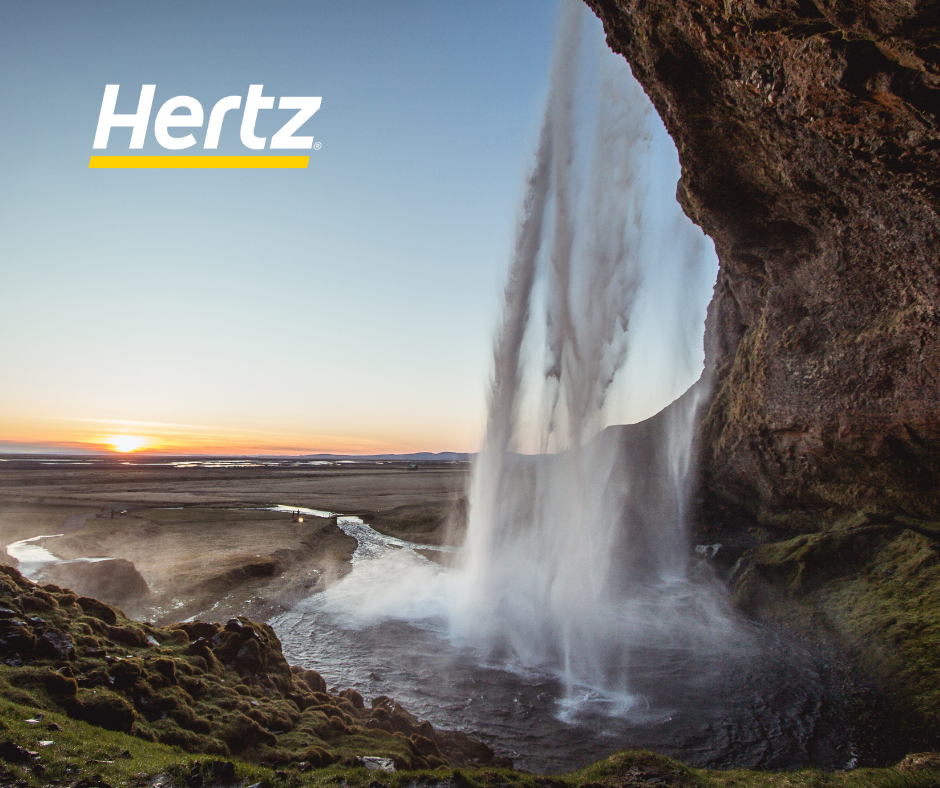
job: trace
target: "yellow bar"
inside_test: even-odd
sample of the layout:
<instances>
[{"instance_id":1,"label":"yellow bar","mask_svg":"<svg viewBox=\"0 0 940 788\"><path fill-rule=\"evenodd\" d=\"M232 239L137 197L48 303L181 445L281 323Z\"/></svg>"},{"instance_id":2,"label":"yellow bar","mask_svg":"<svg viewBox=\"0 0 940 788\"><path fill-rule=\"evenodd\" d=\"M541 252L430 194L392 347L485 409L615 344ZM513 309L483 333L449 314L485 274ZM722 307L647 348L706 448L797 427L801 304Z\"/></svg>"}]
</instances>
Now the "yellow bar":
<instances>
[{"instance_id":1,"label":"yellow bar","mask_svg":"<svg viewBox=\"0 0 940 788\"><path fill-rule=\"evenodd\" d=\"M308 168L309 156L274 155L230 156L215 155L209 156L177 156L169 155L147 156L90 156L89 168L269 168Z\"/></svg>"}]
</instances>

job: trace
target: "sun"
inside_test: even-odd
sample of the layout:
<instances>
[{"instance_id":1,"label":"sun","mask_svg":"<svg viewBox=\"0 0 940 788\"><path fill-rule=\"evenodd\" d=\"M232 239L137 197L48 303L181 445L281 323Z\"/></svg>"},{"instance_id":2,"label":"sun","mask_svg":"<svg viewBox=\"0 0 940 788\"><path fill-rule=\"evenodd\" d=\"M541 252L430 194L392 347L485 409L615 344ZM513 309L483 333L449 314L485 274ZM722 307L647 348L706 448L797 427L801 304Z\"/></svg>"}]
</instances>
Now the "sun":
<instances>
[{"instance_id":1,"label":"sun","mask_svg":"<svg viewBox=\"0 0 940 788\"><path fill-rule=\"evenodd\" d=\"M126 435L115 435L109 437L107 441L115 451L122 453L128 453L136 451L144 447L148 444L148 439L142 436Z\"/></svg>"}]
</instances>

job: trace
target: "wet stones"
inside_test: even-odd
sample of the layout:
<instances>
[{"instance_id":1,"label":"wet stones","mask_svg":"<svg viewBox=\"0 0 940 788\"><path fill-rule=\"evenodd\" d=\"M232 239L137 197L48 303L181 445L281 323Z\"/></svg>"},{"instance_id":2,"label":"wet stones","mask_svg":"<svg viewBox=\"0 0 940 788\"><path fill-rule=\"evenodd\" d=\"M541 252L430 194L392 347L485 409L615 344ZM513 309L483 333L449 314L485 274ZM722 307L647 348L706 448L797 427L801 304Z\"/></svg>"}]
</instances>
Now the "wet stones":
<instances>
[{"instance_id":1,"label":"wet stones","mask_svg":"<svg viewBox=\"0 0 940 788\"><path fill-rule=\"evenodd\" d=\"M74 645L70 636L63 630L53 627L49 627L43 618L31 615L24 620L17 617L0 618L0 654L8 664L21 664L40 659L68 661L75 657Z\"/></svg>"},{"instance_id":2,"label":"wet stones","mask_svg":"<svg viewBox=\"0 0 940 788\"><path fill-rule=\"evenodd\" d=\"M75 655L74 643L68 633L56 628L49 628L42 632L36 642L36 658L63 661L68 661L74 659Z\"/></svg>"}]
</instances>

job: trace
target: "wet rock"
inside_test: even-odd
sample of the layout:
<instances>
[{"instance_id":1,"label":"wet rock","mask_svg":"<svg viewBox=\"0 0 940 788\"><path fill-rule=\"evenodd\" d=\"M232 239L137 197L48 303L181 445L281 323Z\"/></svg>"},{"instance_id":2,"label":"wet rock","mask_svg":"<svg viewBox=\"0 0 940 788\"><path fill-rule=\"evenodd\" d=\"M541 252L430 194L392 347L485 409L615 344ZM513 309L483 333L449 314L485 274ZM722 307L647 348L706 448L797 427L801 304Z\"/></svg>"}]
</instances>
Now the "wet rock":
<instances>
[{"instance_id":1,"label":"wet rock","mask_svg":"<svg viewBox=\"0 0 940 788\"><path fill-rule=\"evenodd\" d=\"M71 637L65 632L56 628L51 628L44 631L37 640L35 652L37 658L64 661L75 659L75 650Z\"/></svg>"},{"instance_id":2,"label":"wet rock","mask_svg":"<svg viewBox=\"0 0 940 788\"><path fill-rule=\"evenodd\" d=\"M706 326L708 363L714 372L711 401L702 422L703 511L709 518L749 517L796 527L794 512L822 515L880 507L934 520L940 513L940 268L936 233L940 220L940 82L932 50L940 34L935 8L929 3L772 2L704 3L688 0L586 0L602 20L611 49L625 56L677 145L683 172L676 193L686 213L712 237L721 264Z\"/></svg>"}]
</instances>

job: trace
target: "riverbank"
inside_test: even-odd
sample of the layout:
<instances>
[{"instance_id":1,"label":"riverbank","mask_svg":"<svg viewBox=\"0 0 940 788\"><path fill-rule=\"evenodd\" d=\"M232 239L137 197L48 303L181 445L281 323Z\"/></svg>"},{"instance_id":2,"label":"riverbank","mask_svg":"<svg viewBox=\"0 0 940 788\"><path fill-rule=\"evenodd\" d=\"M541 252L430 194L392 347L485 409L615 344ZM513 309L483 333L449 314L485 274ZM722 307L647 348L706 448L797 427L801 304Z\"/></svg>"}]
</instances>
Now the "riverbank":
<instances>
[{"instance_id":1,"label":"riverbank","mask_svg":"<svg viewBox=\"0 0 940 788\"><path fill-rule=\"evenodd\" d=\"M299 523L291 511L269 511L277 503L389 521L401 525L403 513L419 513L420 541L441 545L452 528L467 481L469 467L461 463L423 463L414 468L404 463L295 463L289 461L238 465L184 460L137 460L130 465L113 459L84 464L44 458L7 458L0 481L0 544L5 545L42 534L62 534L39 544L63 562L102 556L130 563L122 571L138 573L149 593L132 595L104 592L105 585L93 576L94 567L67 565L45 567L48 578L124 607L133 615L162 623L209 616L222 619L239 614L265 620L345 576L357 543L328 518L306 517ZM0 564L18 565L5 551L0 551ZM100 566L100 573L111 575L118 565ZM392 529L408 538L408 518L402 527Z\"/></svg>"},{"instance_id":2,"label":"riverbank","mask_svg":"<svg viewBox=\"0 0 940 788\"><path fill-rule=\"evenodd\" d=\"M14 569L0 569L0 609L3 613L0 647L5 664L0 669L0 785L21 788L115 786L191 788L213 785L259 788L299 788L306 785L387 788L489 788L501 785L534 788L624 788L657 785L686 788L815 786L831 788L926 788L937 783L940 757L928 754L909 756L893 769L861 769L838 774L809 770L773 773L742 770L720 771L690 768L673 759L638 750L622 752L567 775L541 776L513 770L483 745L467 736L437 729L415 718L388 697L373 698L369 706L357 691L328 691L318 672L288 666L272 629L242 618L224 624L198 623L161 628L128 620L119 610L52 585L39 587L22 578Z\"/></svg>"}]
</instances>

